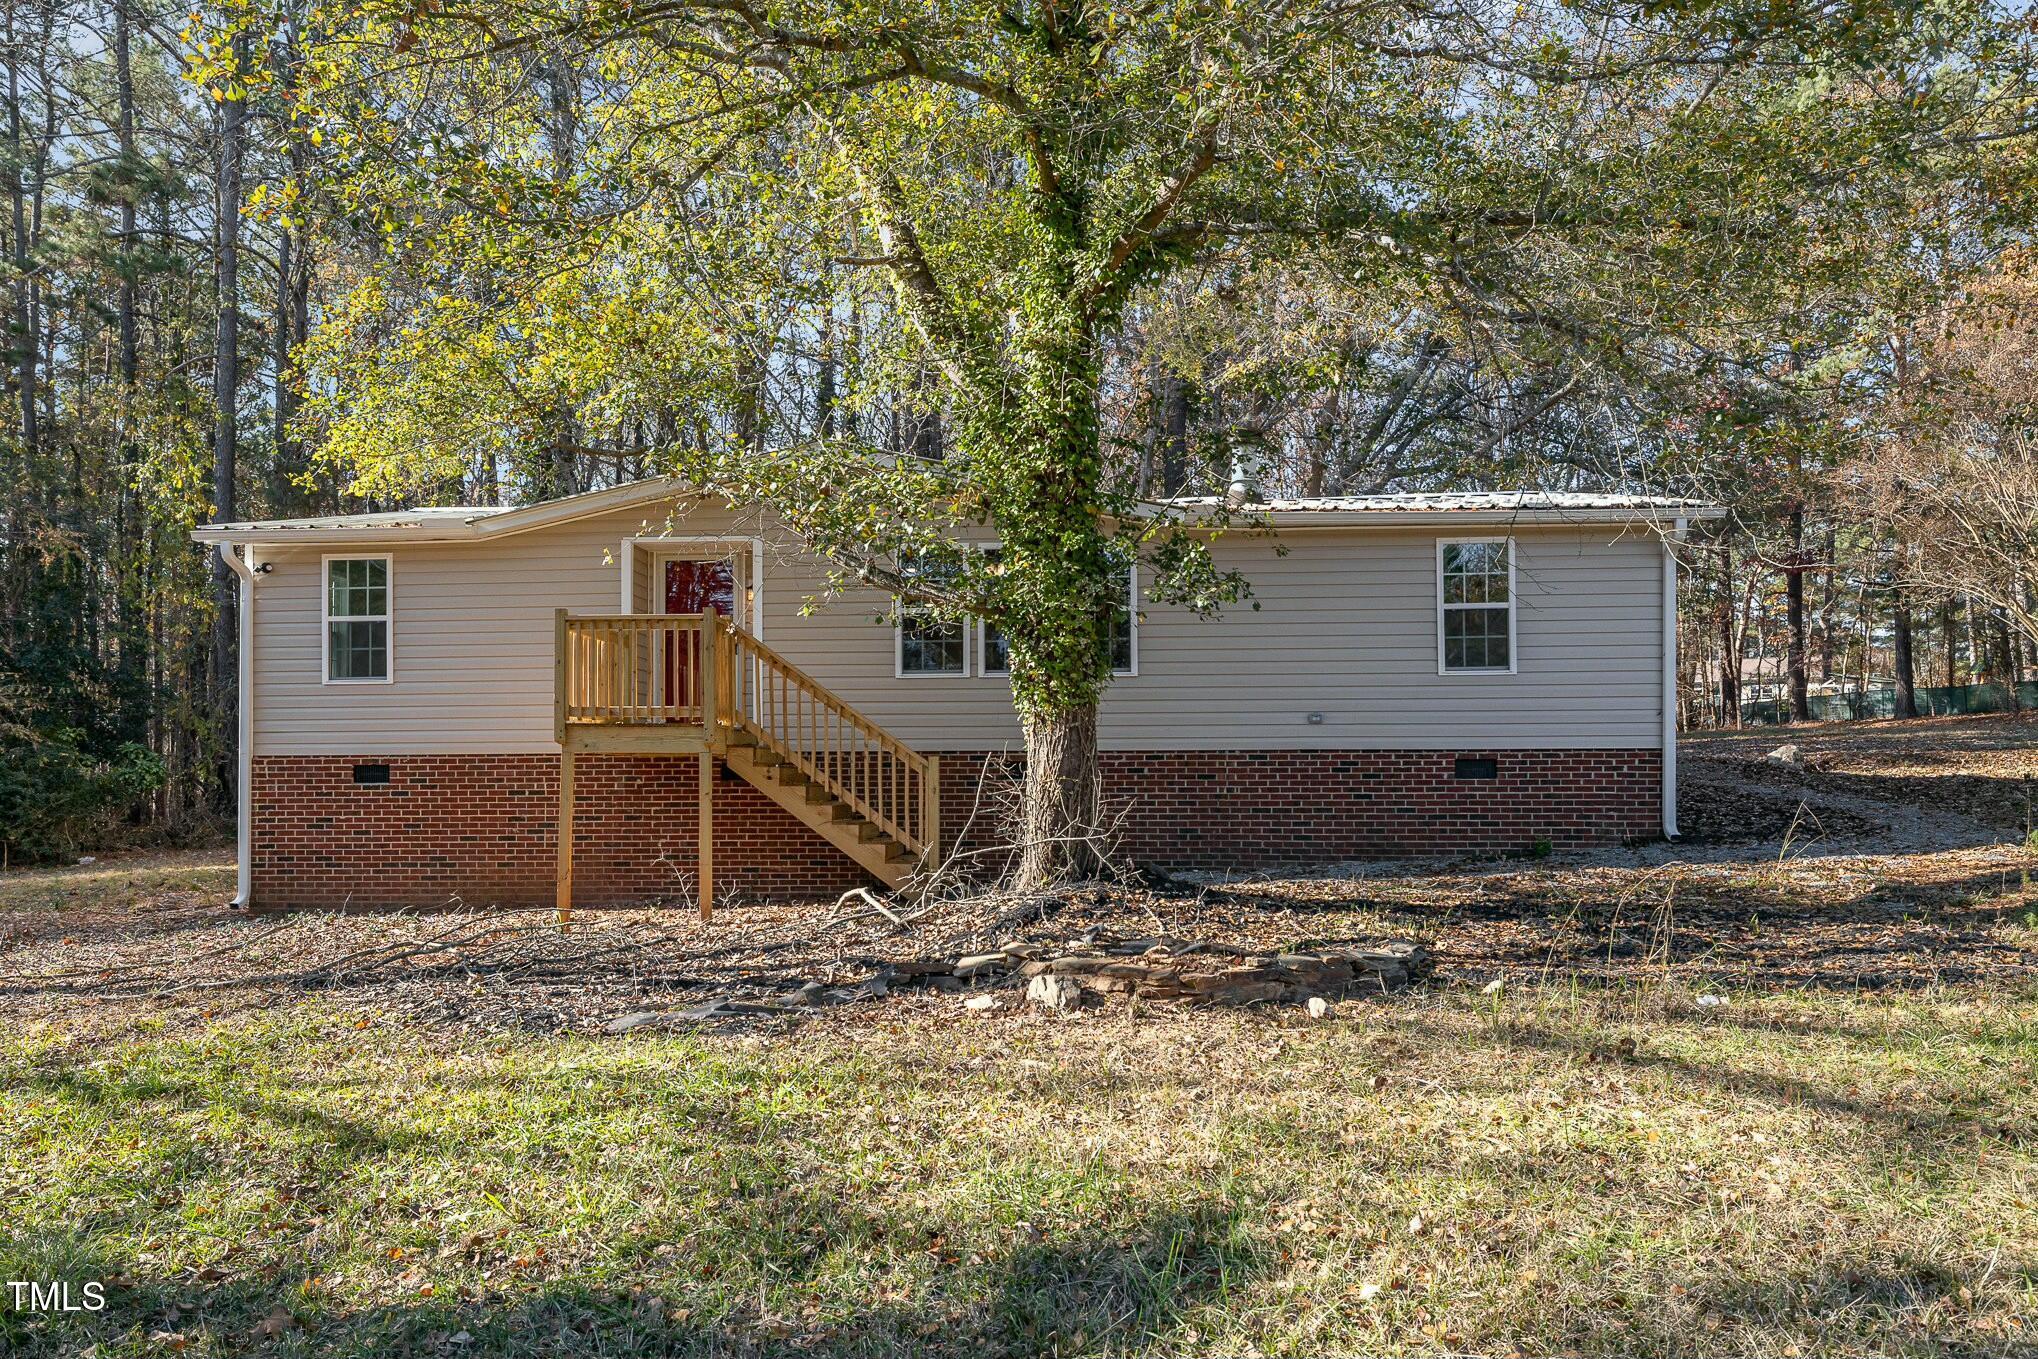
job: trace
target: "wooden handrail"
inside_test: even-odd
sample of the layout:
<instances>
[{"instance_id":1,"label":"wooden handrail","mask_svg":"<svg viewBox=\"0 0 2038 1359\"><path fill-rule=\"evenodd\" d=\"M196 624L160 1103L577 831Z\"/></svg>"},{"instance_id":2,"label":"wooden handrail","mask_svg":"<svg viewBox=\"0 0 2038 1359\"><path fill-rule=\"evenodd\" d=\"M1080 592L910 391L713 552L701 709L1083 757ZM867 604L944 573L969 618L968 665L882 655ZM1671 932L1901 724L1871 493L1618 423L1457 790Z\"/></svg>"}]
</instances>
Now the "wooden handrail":
<instances>
[{"instance_id":1,"label":"wooden handrail","mask_svg":"<svg viewBox=\"0 0 2038 1359\"><path fill-rule=\"evenodd\" d=\"M569 726L676 724L701 728L711 749L722 752L732 734L741 730L892 839L931 863L939 847L939 760L915 751L763 642L717 615L565 615L557 615L556 725L563 743Z\"/></svg>"},{"instance_id":2,"label":"wooden handrail","mask_svg":"<svg viewBox=\"0 0 2038 1359\"><path fill-rule=\"evenodd\" d=\"M938 834L938 786L933 762L855 709L763 642L746 632L734 628L726 631L732 658L732 722L913 853L925 855L936 845Z\"/></svg>"},{"instance_id":3,"label":"wooden handrail","mask_svg":"<svg viewBox=\"0 0 2038 1359\"><path fill-rule=\"evenodd\" d=\"M557 633L564 657L558 674L561 688L556 721L560 727L580 723L617 724L676 723L701 726L704 704L714 704L713 648L700 615L601 615L563 617ZM704 652L710 664L701 664Z\"/></svg>"}]
</instances>

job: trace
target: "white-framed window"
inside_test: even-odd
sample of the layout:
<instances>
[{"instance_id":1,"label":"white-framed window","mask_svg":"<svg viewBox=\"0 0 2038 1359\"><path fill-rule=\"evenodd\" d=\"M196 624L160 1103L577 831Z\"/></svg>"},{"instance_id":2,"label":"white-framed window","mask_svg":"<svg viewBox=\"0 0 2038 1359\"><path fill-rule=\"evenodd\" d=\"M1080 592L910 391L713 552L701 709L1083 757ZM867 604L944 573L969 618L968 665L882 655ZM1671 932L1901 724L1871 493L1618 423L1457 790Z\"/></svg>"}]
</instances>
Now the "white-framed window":
<instances>
[{"instance_id":1,"label":"white-framed window","mask_svg":"<svg viewBox=\"0 0 2038 1359\"><path fill-rule=\"evenodd\" d=\"M1436 544L1438 604L1438 674L1512 674L1516 672L1516 620L1513 540L1509 538L1441 539Z\"/></svg>"},{"instance_id":2,"label":"white-framed window","mask_svg":"<svg viewBox=\"0 0 2038 1359\"><path fill-rule=\"evenodd\" d=\"M1129 564L1120 579L1120 605L1115 617L1110 642L1113 675L1121 677L1135 676L1138 672L1137 606L1138 592L1137 564ZM1005 640L993 623L981 622L978 626L978 663L980 673L988 677L1009 675L1009 655Z\"/></svg>"},{"instance_id":3,"label":"white-framed window","mask_svg":"<svg viewBox=\"0 0 2038 1359\"><path fill-rule=\"evenodd\" d=\"M894 602L895 678L949 678L967 676L970 629L964 621L944 621L924 607L899 600ZM923 569L916 563L908 562L905 567L907 574L917 574Z\"/></svg>"},{"instance_id":4,"label":"white-framed window","mask_svg":"<svg viewBox=\"0 0 2038 1359\"><path fill-rule=\"evenodd\" d=\"M323 681L329 684L390 682L392 675L392 607L391 556L377 555L324 557L322 567L322 655Z\"/></svg>"}]
</instances>

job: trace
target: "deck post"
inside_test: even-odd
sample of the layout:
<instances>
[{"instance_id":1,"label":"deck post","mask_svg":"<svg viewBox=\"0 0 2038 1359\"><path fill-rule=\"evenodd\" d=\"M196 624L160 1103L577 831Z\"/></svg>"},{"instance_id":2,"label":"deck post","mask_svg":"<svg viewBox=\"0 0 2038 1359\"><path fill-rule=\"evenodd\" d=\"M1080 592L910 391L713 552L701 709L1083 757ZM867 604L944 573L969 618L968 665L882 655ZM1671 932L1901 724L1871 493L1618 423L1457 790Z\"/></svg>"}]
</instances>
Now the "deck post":
<instances>
[{"instance_id":1,"label":"deck post","mask_svg":"<svg viewBox=\"0 0 2038 1359\"><path fill-rule=\"evenodd\" d=\"M561 749L559 774L560 799L557 823L557 859L555 905L558 922L563 928L571 919L574 847L575 776L575 755L570 749Z\"/></svg>"},{"instance_id":2,"label":"deck post","mask_svg":"<svg viewBox=\"0 0 2038 1359\"><path fill-rule=\"evenodd\" d=\"M699 813L698 866L699 907L703 922L711 920L713 896L713 812L714 756L711 750L702 750L698 756L698 791Z\"/></svg>"},{"instance_id":3,"label":"deck post","mask_svg":"<svg viewBox=\"0 0 2038 1359\"><path fill-rule=\"evenodd\" d=\"M940 866L941 860L940 836L941 782L940 758L938 754L927 754L925 760L924 785L922 795L921 837L924 843L923 858L926 871L930 874Z\"/></svg>"},{"instance_id":4,"label":"deck post","mask_svg":"<svg viewBox=\"0 0 2038 1359\"><path fill-rule=\"evenodd\" d=\"M565 746L568 708L569 664L568 611L563 607L555 610L555 739Z\"/></svg>"},{"instance_id":5,"label":"deck post","mask_svg":"<svg viewBox=\"0 0 2038 1359\"><path fill-rule=\"evenodd\" d=\"M558 922L563 929L570 922L572 899L574 812L574 756L567 744L569 668L568 610L559 607L555 612L555 736L561 747L559 774L560 799L556 830L555 910Z\"/></svg>"},{"instance_id":6,"label":"deck post","mask_svg":"<svg viewBox=\"0 0 2038 1359\"><path fill-rule=\"evenodd\" d=\"M719 729L720 703L719 687L720 655L722 648L718 615L712 609L699 614L698 673L698 697L701 708L700 722L706 743L711 752L717 748L721 738Z\"/></svg>"}]
</instances>

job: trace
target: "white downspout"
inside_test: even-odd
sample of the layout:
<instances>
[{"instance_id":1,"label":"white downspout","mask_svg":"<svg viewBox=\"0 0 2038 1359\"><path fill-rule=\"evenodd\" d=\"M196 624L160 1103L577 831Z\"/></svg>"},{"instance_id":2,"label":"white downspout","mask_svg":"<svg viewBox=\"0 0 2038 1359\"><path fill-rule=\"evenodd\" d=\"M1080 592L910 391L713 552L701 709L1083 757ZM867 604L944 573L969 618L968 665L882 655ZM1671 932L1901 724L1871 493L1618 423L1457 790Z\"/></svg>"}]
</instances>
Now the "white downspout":
<instances>
[{"instance_id":1,"label":"white downspout","mask_svg":"<svg viewBox=\"0 0 2038 1359\"><path fill-rule=\"evenodd\" d=\"M245 909L251 904L251 857L253 730L254 572L251 562L242 558L228 542L217 543L218 557L239 577L238 606L239 635L237 697L237 744L239 753L237 783L237 872L236 893L231 904L235 909ZM250 559L254 549L248 548Z\"/></svg>"},{"instance_id":2,"label":"white downspout","mask_svg":"<svg viewBox=\"0 0 2038 1359\"><path fill-rule=\"evenodd\" d=\"M1662 541L1662 762L1661 818L1663 835L1673 841L1679 837L1677 817L1677 564L1675 547L1685 534L1687 521L1679 517L1675 522L1674 531Z\"/></svg>"}]
</instances>

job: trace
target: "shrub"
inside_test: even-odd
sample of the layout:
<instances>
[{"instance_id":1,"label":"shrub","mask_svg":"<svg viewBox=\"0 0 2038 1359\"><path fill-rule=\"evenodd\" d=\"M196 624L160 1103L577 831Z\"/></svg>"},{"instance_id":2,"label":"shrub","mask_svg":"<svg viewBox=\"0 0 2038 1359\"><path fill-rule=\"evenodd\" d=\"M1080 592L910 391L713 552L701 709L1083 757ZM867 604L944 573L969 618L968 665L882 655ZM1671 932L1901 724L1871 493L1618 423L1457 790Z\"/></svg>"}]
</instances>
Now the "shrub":
<instances>
[{"instance_id":1,"label":"shrub","mask_svg":"<svg viewBox=\"0 0 2038 1359\"><path fill-rule=\"evenodd\" d=\"M167 772L159 757L139 743L123 743L103 755L84 749L77 731L67 728L41 728L21 721L0 692L0 864L45 859L70 850L105 823L124 814L163 785Z\"/></svg>"}]
</instances>

